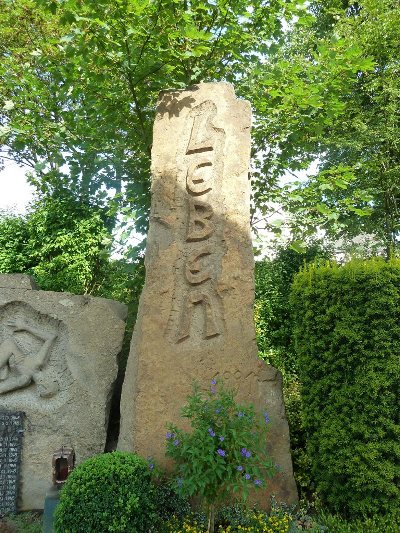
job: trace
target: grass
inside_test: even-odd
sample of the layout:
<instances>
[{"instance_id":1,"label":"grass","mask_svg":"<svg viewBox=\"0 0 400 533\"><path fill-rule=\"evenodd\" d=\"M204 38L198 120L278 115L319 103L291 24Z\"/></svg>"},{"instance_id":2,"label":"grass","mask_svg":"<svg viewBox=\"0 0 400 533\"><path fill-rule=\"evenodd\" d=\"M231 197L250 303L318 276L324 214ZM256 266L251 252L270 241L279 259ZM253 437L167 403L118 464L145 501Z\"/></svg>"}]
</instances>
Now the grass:
<instances>
[{"instance_id":1,"label":"grass","mask_svg":"<svg viewBox=\"0 0 400 533\"><path fill-rule=\"evenodd\" d=\"M25 513L21 513L15 516L11 516L4 519L0 519L0 533L42 533L42 515L38 513L27 512Z\"/></svg>"}]
</instances>

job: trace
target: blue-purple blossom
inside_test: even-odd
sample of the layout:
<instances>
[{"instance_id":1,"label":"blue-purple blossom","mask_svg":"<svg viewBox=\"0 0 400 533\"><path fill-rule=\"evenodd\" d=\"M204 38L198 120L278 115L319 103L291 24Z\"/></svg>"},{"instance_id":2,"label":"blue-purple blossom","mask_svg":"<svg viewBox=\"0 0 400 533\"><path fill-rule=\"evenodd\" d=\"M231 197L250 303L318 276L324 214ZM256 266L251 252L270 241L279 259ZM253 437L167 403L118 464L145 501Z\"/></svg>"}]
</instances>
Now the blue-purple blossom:
<instances>
[{"instance_id":1,"label":"blue-purple blossom","mask_svg":"<svg viewBox=\"0 0 400 533\"><path fill-rule=\"evenodd\" d=\"M208 429L208 433L209 433L211 437L215 437L216 434L215 433L212 428L210 428Z\"/></svg>"},{"instance_id":2,"label":"blue-purple blossom","mask_svg":"<svg viewBox=\"0 0 400 533\"><path fill-rule=\"evenodd\" d=\"M174 434L168 431L166 434L166 439L168 440L174 437Z\"/></svg>"},{"instance_id":3,"label":"blue-purple blossom","mask_svg":"<svg viewBox=\"0 0 400 533\"><path fill-rule=\"evenodd\" d=\"M219 454L221 457L225 457L226 454L224 450L219 448L220 449L217 449L218 456Z\"/></svg>"},{"instance_id":4,"label":"blue-purple blossom","mask_svg":"<svg viewBox=\"0 0 400 533\"><path fill-rule=\"evenodd\" d=\"M215 386L217 384L217 380L215 378L211 380L211 385Z\"/></svg>"},{"instance_id":5,"label":"blue-purple blossom","mask_svg":"<svg viewBox=\"0 0 400 533\"><path fill-rule=\"evenodd\" d=\"M211 394L216 394L216 389L213 385L210 389Z\"/></svg>"},{"instance_id":6,"label":"blue-purple blossom","mask_svg":"<svg viewBox=\"0 0 400 533\"><path fill-rule=\"evenodd\" d=\"M216 410L215 408L215 413L218 414L221 412L221 408L217 408Z\"/></svg>"},{"instance_id":7,"label":"blue-purple blossom","mask_svg":"<svg viewBox=\"0 0 400 533\"><path fill-rule=\"evenodd\" d=\"M251 452L250 451L246 451L246 455L245 453L246 458L249 458L251 456Z\"/></svg>"},{"instance_id":8,"label":"blue-purple blossom","mask_svg":"<svg viewBox=\"0 0 400 533\"><path fill-rule=\"evenodd\" d=\"M176 446L178 446L180 444L180 440L178 439L177 439L173 441L173 445Z\"/></svg>"},{"instance_id":9,"label":"blue-purple blossom","mask_svg":"<svg viewBox=\"0 0 400 533\"><path fill-rule=\"evenodd\" d=\"M245 416L243 412L241 411L239 411L237 415L239 418L240 418Z\"/></svg>"},{"instance_id":10,"label":"blue-purple blossom","mask_svg":"<svg viewBox=\"0 0 400 533\"><path fill-rule=\"evenodd\" d=\"M243 466L242 465L238 465L237 468L238 471L242 471L243 470Z\"/></svg>"},{"instance_id":11,"label":"blue-purple blossom","mask_svg":"<svg viewBox=\"0 0 400 533\"><path fill-rule=\"evenodd\" d=\"M154 469L154 464L153 463L149 463L149 469L152 469L150 470Z\"/></svg>"},{"instance_id":12,"label":"blue-purple blossom","mask_svg":"<svg viewBox=\"0 0 400 533\"><path fill-rule=\"evenodd\" d=\"M251 476L249 475L251 474L246 473L244 476L246 480L249 480Z\"/></svg>"},{"instance_id":13,"label":"blue-purple blossom","mask_svg":"<svg viewBox=\"0 0 400 533\"><path fill-rule=\"evenodd\" d=\"M259 486L260 485L262 484L262 480L258 479L255 479L254 482L254 484Z\"/></svg>"},{"instance_id":14,"label":"blue-purple blossom","mask_svg":"<svg viewBox=\"0 0 400 533\"><path fill-rule=\"evenodd\" d=\"M246 453L247 451L245 447L244 446L241 450L241 454L242 456L246 456Z\"/></svg>"},{"instance_id":15,"label":"blue-purple blossom","mask_svg":"<svg viewBox=\"0 0 400 533\"><path fill-rule=\"evenodd\" d=\"M268 413L266 412L264 412L265 423L268 424L270 422L270 418Z\"/></svg>"},{"instance_id":16,"label":"blue-purple blossom","mask_svg":"<svg viewBox=\"0 0 400 533\"><path fill-rule=\"evenodd\" d=\"M223 437L225 436L220 436L219 439L222 443L223 442L225 438Z\"/></svg>"}]
</instances>

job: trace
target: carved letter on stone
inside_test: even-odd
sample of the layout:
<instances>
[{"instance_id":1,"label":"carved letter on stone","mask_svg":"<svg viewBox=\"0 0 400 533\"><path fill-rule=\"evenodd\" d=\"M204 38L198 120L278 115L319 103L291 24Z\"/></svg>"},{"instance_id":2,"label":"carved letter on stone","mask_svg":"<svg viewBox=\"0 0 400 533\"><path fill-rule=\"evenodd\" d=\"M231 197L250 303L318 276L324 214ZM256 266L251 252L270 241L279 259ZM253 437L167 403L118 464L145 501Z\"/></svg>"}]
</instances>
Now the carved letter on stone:
<instances>
[{"instance_id":1,"label":"carved letter on stone","mask_svg":"<svg viewBox=\"0 0 400 533\"><path fill-rule=\"evenodd\" d=\"M188 154L205 152L213 150L213 139L210 131L209 130L209 122L211 118L209 109L206 113L203 112L202 106L198 106L197 114L194 116L192 129L190 138L186 153ZM216 111L212 108L213 116Z\"/></svg>"},{"instance_id":2,"label":"carved letter on stone","mask_svg":"<svg viewBox=\"0 0 400 533\"><path fill-rule=\"evenodd\" d=\"M186 240L190 242L203 240L209 237L214 231L214 225L210 220L213 215L213 210L210 204L199 200L189 199L189 218L188 231Z\"/></svg>"},{"instance_id":3,"label":"carved letter on stone","mask_svg":"<svg viewBox=\"0 0 400 533\"><path fill-rule=\"evenodd\" d=\"M211 247L206 246L201 249L192 252L188 257L185 269L186 278L189 283L193 285L198 285L211 278L211 273L209 269L202 267L201 262L201 258L207 256L211 254Z\"/></svg>"},{"instance_id":4,"label":"carved letter on stone","mask_svg":"<svg viewBox=\"0 0 400 533\"><path fill-rule=\"evenodd\" d=\"M192 291L187 295L186 304L183 309L181 326L179 333L178 340L181 341L190 336L192 319L194 311L194 306L199 304L203 305L204 313L204 330L203 337L208 339L216 336L221 333L216 324L212 307L212 299L207 293L200 291Z\"/></svg>"},{"instance_id":5,"label":"carved letter on stone","mask_svg":"<svg viewBox=\"0 0 400 533\"><path fill-rule=\"evenodd\" d=\"M187 190L194 195L201 195L209 192L212 188L211 184L212 180L212 176L205 177L205 168L212 167L213 163L207 158L204 157L199 160L191 164L188 169L186 181L187 186Z\"/></svg>"}]
</instances>

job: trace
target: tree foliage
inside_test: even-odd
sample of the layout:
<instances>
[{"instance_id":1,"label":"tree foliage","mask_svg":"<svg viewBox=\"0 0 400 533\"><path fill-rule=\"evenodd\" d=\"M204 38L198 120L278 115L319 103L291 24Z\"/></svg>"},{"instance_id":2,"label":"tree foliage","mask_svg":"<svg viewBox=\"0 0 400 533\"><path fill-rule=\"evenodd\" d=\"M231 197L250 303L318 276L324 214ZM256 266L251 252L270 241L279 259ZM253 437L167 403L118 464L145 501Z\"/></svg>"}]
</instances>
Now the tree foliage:
<instances>
[{"instance_id":1,"label":"tree foliage","mask_svg":"<svg viewBox=\"0 0 400 533\"><path fill-rule=\"evenodd\" d=\"M398 71L398 61L400 37L398 5L389 0L352 2L335 0L324 0L311 3L312 16L309 20L309 28L297 26L291 34L283 51L284 60L278 60L276 65L287 65L282 88L277 86L273 75L273 93L294 103L293 107L287 106L289 137L286 138L289 152L295 151L303 167L314 160L318 162L318 170L304 183L293 184L297 194L288 196L288 206L295 215L293 225L299 234L313 231L316 224L320 224L330 235L353 237L364 233L373 234L389 256L398 246L399 226L399 172L398 147L400 140L399 118L398 114L400 89ZM307 114L304 101L311 100L312 115L296 124L292 119ZM286 118L278 111L276 118L278 122ZM285 90L289 82L294 88Z\"/></svg>"},{"instance_id":2,"label":"tree foliage","mask_svg":"<svg viewBox=\"0 0 400 533\"><path fill-rule=\"evenodd\" d=\"M136 220L139 229L145 229L149 199L149 160L151 144L151 131L155 105L160 90L181 88L200 81L221 80L236 82L241 94L248 94L253 67L282 34L282 20L292 18L295 7L287 0L224 1L133 0L103 1L4 0L1 25L0 52L2 59L0 70L0 100L4 101L0 121L3 155L29 165L32 169L31 182L43 193L51 193L58 189L67 187L81 198L111 203L106 191L111 192L113 209L125 208L125 213Z\"/></svg>"},{"instance_id":3,"label":"tree foliage","mask_svg":"<svg viewBox=\"0 0 400 533\"><path fill-rule=\"evenodd\" d=\"M86 294L98 291L107 273L111 247L111 238L106 218L101 210L79 203L67 196L49 199L45 198L34 205L26 216L19 216L5 213L0 218L0 273L28 273L33 275L42 289Z\"/></svg>"},{"instance_id":4,"label":"tree foliage","mask_svg":"<svg viewBox=\"0 0 400 533\"><path fill-rule=\"evenodd\" d=\"M151 131L158 91L179 88L202 81L226 80L235 84L238 94L251 100L254 112L252 181L255 205L277 236L286 224L270 216L277 201L292 218L289 225L295 239L311 237L317 225L336 235L372 232L388 249L397 245L397 209L398 79L397 72L399 11L392 8L392 0L351 2L344 0L325 0L293 3L288 0L213 1L148 0L90 1L70 0L3 0L0 39L0 139L3 156L31 166L31 182L46 196L66 187L79 198L109 207L111 214L119 212L142 232L146 229L149 198ZM304 183L296 180L282 187L281 176L307 169L311 163L319 163L319 170Z\"/></svg>"}]
</instances>

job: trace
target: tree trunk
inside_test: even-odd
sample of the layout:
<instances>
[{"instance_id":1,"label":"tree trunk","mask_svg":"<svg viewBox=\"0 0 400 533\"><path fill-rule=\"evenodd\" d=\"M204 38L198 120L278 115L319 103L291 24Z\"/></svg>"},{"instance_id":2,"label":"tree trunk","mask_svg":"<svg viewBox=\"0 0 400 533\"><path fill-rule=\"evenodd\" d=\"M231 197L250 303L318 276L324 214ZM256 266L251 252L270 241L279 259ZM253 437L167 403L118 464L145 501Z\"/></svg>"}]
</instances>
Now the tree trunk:
<instances>
[{"instance_id":1,"label":"tree trunk","mask_svg":"<svg viewBox=\"0 0 400 533\"><path fill-rule=\"evenodd\" d=\"M214 504L210 504L209 506L208 513L208 527L207 532L210 533L214 533L215 525L215 509Z\"/></svg>"}]
</instances>

